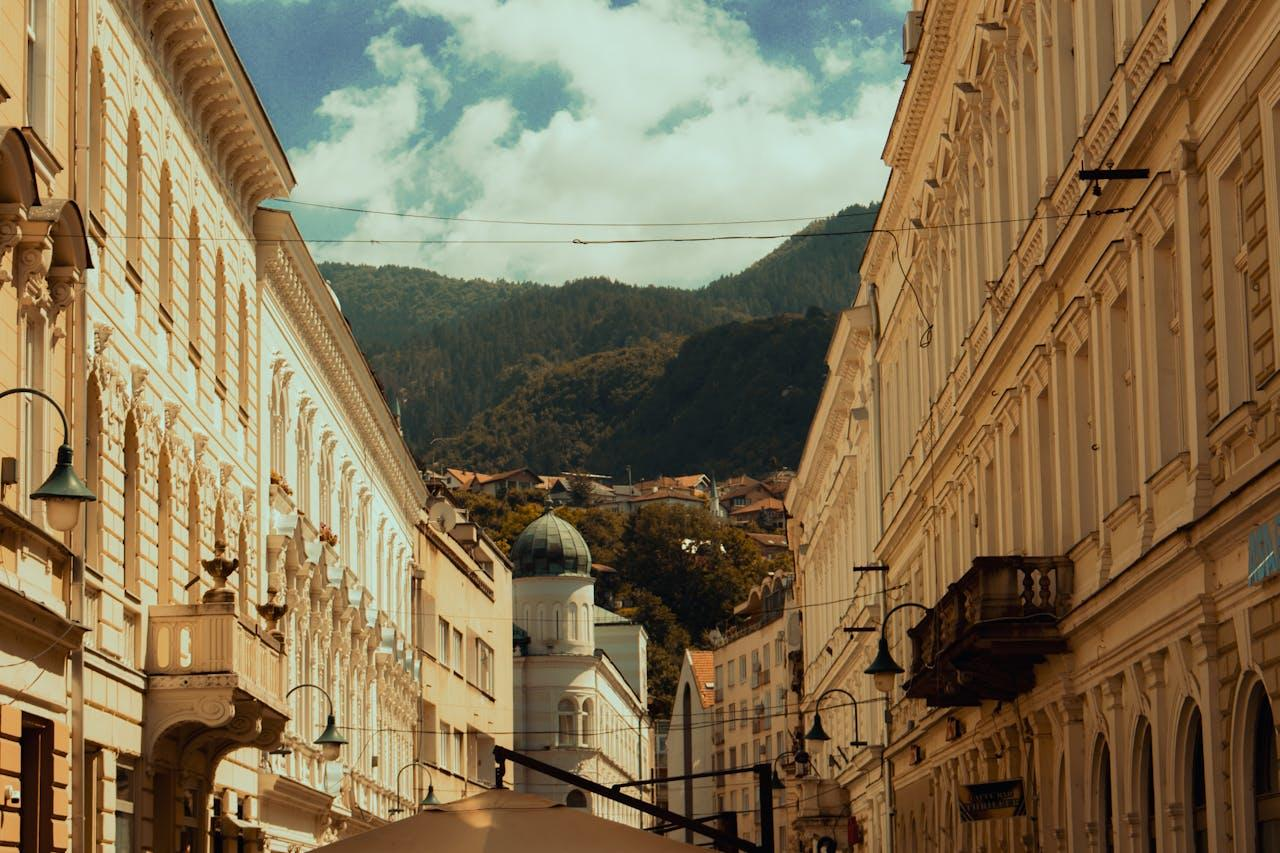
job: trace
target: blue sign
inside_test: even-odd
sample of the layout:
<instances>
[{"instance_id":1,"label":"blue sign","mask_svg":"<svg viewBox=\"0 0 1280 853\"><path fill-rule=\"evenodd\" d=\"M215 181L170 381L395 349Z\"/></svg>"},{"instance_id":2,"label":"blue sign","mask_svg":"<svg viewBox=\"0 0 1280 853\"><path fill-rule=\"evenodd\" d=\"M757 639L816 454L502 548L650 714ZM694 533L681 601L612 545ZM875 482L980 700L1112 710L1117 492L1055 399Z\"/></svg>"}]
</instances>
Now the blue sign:
<instances>
[{"instance_id":1,"label":"blue sign","mask_svg":"<svg viewBox=\"0 0 1280 853\"><path fill-rule=\"evenodd\" d=\"M1280 515L1252 529L1249 538L1249 565L1248 584L1255 585L1274 575L1280 574L1280 563L1276 551L1276 544L1280 539Z\"/></svg>"}]
</instances>

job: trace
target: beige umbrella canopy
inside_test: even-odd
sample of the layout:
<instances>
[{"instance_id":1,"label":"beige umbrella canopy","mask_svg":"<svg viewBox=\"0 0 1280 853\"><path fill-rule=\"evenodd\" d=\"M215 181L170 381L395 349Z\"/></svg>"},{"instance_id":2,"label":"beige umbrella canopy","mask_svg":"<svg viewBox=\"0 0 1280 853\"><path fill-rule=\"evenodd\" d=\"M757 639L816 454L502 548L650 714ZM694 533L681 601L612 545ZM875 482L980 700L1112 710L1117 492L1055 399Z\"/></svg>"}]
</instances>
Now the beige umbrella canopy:
<instances>
[{"instance_id":1,"label":"beige umbrella canopy","mask_svg":"<svg viewBox=\"0 0 1280 853\"><path fill-rule=\"evenodd\" d=\"M689 853L696 848L595 816L536 796L501 789L487 791L459 801L424 809L421 813L316 849L313 853L417 853L421 851L448 851L452 853L567 853L574 851L620 851L624 853Z\"/></svg>"}]
</instances>

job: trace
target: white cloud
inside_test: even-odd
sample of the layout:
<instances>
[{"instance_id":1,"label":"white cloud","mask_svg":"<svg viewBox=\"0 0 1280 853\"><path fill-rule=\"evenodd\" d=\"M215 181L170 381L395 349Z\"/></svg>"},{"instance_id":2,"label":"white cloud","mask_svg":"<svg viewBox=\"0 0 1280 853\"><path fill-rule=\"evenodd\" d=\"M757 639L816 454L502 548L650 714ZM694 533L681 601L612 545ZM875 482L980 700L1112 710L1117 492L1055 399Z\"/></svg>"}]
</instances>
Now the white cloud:
<instances>
[{"instance_id":1,"label":"white cloud","mask_svg":"<svg viewBox=\"0 0 1280 853\"><path fill-rule=\"evenodd\" d=\"M899 32L885 32L874 35L867 34L863 22L853 18L846 27L838 28L845 34L827 38L813 50L827 78L840 78L851 74L875 80L903 76L902 65L902 51Z\"/></svg>"},{"instance_id":2,"label":"white cloud","mask_svg":"<svg viewBox=\"0 0 1280 853\"><path fill-rule=\"evenodd\" d=\"M842 116L816 111L817 82L804 71L763 59L747 26L704 0L643 0L615 9L605 0L398 0L404 11L444 21L454 29L448 45L432 62L418 45L405 45L396 32L375 38L367 50L383 80L372 87L339 89L326 97L320 111L330 124L328 136L292 154L300 199L381 209L391 206L429 214L450 210L469 217L601 222L657 222L821 215L880 195L887 174L878 157L896 103L897 85L882 72L869 82L848 78L850 109ZM570 238L720 233L784 233L803 224L701 228L547 228L435 222L368 215L356 220L351 237L374 239L561 239L558 245L342 245L317 248L322 257L423 264L454 275L526 278L551 281L599 273L638 283L698 284L751 263L774 244L761 241L593 247L569 245ZM421 130L432 112L457 93L459 80L480 68L516 75L550 67L562 75L573 104L534 127L512 100L499 98L466 103L450 130L434 139Z\"/></svg>"}]
</instances>

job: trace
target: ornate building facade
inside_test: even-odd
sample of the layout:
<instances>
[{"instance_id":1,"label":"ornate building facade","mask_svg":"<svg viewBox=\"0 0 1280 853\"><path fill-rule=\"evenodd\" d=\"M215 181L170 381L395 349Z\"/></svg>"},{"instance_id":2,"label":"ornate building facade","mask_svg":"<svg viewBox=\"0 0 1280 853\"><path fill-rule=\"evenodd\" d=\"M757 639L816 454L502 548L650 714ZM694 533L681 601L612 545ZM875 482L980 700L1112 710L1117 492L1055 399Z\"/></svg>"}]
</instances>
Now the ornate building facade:
<instances>
[{"instance_id":1,"label":"ornate building facade","mask_svg":"<svg viewBox=\"0 0 1280 853\"><path fill-rule=\"evenodd\" d=\"M1275 605L1275 519L1280 510L1276 408L1276 274L1269 261L1280 249L1280 5L1265 2L1058 0L934 0L908 18L909 75L883 155L893 171L861 271L862 291L841 317L828 354L830 373L787 504L805 621L805 701L840 686L864 701L861 731L874 744L832 778L822 817L835 827L851 820L855 849L1262 851L1280 846L1280 769L1273 707L1280 698L1280 624ZM993 816L972 805L986 783L1020 795L1024 816ZM1149 170L1090 183L1080 168ZM883 623L887 650L906 672L895 678L877 646ZM811 745L816 761L849 736L834 733L831 742ZM875 661L887 694L865 672Z\"/></svg>"},{"instance_id":2,"label":"ornate building facade","mask_svg":"<svg viewBox=\"0 0 1280 853\"><path fill-rule=\"evenodd\" d=\"M510 556L514 571L514 618L519 631L514 665L515 749L569 771L607 785L652 778L652 732L647 711L646 635L643 628L595 604L590 550L578 531L550 509L527 527L512 545ZM589 811L598 816L637 827L643 825L640 813L518 766L515 777L516 789ZM627 792L648 798L647 788Z\"/></svg>"},{"instance_id":3,"label":"ornate building facade","mask_svg":"<svg viewBox=\"0 0 1280 853\"><path fill-rule=\"evenodd\" d=\"M33 0L0 8L4 32L25 34L0 61L0 391L28 385L65 410L76 467L96 496L71 534L58 533L31 492L53 466L61 424L53 407L26 393L0 403L0 790L0 846L28 851L298 851L409 812L436 780L436 797L461 796L485 777L440 764L434 705L448 701L447 719L466 721L477 768L486 746L510 731L510 667L475 649L477 691L459 697L432 669L435 633L424 629L426 606L468 616L508 643L511 627L509 567L487 539L430 535L425 487L384 398L290 217L258 206L293 187L288 163L210 0ZM479 579L484 604L470 600L438 562ZM331 714L345 749L314 742Z\"/></svg>"}]
</instances>

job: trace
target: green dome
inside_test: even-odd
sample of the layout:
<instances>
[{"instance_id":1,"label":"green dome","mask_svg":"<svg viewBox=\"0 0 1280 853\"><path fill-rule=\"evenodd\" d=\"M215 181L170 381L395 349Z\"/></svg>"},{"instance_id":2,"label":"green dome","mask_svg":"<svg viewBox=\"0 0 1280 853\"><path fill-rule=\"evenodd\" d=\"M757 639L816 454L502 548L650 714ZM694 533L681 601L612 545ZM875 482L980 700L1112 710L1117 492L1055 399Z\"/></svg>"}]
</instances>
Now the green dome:
<instances>
[{"instance_id":1,"label":"green dome","mask_svg":"<svg viewBox=\"0 0 1280 853\"><path fill-rule=\"evenodd\" d=\"M589 547L575 527L557 516L553 508L549 508L544 514L530 524L518 537L511 548L509 556L514 568L514 577L573 575L590 576L591 561Z\"/></svg>"}]
</instances>

